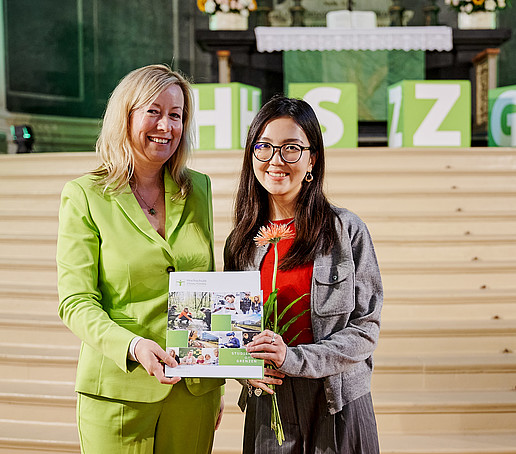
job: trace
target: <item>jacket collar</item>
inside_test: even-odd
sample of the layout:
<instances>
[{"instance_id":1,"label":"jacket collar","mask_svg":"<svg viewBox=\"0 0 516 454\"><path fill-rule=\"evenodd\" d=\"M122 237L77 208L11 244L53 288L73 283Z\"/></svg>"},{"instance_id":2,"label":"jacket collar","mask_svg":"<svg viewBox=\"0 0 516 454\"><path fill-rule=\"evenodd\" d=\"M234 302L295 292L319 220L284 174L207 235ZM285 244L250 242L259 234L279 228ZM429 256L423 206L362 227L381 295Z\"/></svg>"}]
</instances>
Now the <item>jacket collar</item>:
<instances>
[{"instance_id":1,"label":"jacket collar","mask_svg":"<svg viewBox=\"0 0 516 454\"><path fill-rule=\"evenodd\" d=\"M263 261L267 253L272 245L268 244L269 245L257 247L256 252L254 258L254 266L250 266L249 265L248 270L260 270Z\"/></svg>"}]
</instances>

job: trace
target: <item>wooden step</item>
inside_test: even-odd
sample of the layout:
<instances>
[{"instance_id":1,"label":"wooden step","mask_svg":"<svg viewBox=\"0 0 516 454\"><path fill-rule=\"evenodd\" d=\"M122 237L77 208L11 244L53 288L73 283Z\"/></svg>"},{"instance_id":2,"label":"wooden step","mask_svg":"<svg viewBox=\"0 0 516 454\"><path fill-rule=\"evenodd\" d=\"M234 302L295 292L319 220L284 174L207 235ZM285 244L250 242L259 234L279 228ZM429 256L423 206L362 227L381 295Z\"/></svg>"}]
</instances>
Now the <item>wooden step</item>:
<instances>
[{"instance_id":1,"label":"wooden step","mask_svg":"<svg viewBox=\"0 0 516 454\"><path fill-rule=\"evenodd\" d=\"M485 262L476 261L464 262L452 262L448 261L423 263L419 262L409 262L401 263L379 262L383 283L387 294L389 291L408 290L414 291L418 289L425 291L433 289L460 290L473 290L486 288L491 289L514 289L514 278L516 271L516 262L510 260Z\"/></svg>"},{"instance_id":2,"label":"wooden step","mask_svg":"<svg viewBox=\"0 0 516 454\"><path fill-rule=\"evenodd\" d=\"M2 286L0 284L0 312L20 315L20 317L29 312L35 315L40 314L44 315L53 314L57 314L58 308L58 300L57 295L52 299L47 299L38 295L30 299L25 299L19 296L10 297L2 294L3 290Z\"/></svg>"},{"instance_id":3,"label":"wooden step","mask_svg":"<svg viewBox=\"0 0 516 454\"><path fill-rule=\"evenodd\" d=\"M30 313L35 314L53 315L57 314L58 304L57 285L42 284L40 285L34 283L26 282L22 285L15 282L7 282L4 280L0 280L0 312L20 314Z\"/></svg>"},{"instance_id":4,"label":"wooden step","mask_svg":"<svg viewBox=\"0 0 516 454\"><path fill-rule=\"evenodd\" d=\"M46 422L31 420L29 417L24 420L0 419L0 454L18 452L26 454L34 454L43 452L54 453L80 453L77 430L75 423L59 422Z\"/></svg>"},{"instance_id":5,"label":"wooden step","mask_svg":"<svg viewBox=\"0 0 516 454\"><path fill-rule=\"evenodd\" d=\"M47 422L57 422L68 423L75 422L75 416L76 396L73 382L68 382L33 380L12 380L0 379L0 414L5 415L9 415L10 419L23 421L29 414L32 420Z\"/></svg>"},{"instance_id":6,"label":"wooden step","mask_svg":"<svg viewBox=\"0 0 516 454\"><path fill-rule=\"evenodd\" d=\"M55 257L56 253L57 234L36 234L32 233L26 234L19 233L17 228L15 232L9 233L0 233L0 257L10 257L15 256L21 258L48 258Z\"/></svg>"},{"instance_id":7,"label":"wooden step","mask_svg":"<svg viewBox=\"0 0 516 454\"><path fill-rule=\"evenodd\" d=\"M43 174L67 174L74 173L81 174L88 171L96 166L97 158L95 153L87 152L75 152L73 153L35 153L28 155L6 155L0 156L0 175L33 175L35 176Z\"/></svg>"},{"instance_id":8,"label":"wooden step","mask_svg":"<svg viewBox=\"0 0 516 454\"><path fill-rule=\"evenodd\" d=\"M380 444L382 454L516 454L515 443L516 436L511 434L499 433L494 433L472 434L445 434L435 433L431 435L409 435L379 434ZM237 428L226 434L229 443L233 440L241 440L241 436ZM240 453L242 450L235 450L233 443L224 447L223 453ZM219 452L214 449L214 453Z\"/></svg>"},{"instance_id":9,"label":"wooden step","mask_svg":"<svg viewBox=\"0 0 516 454\"><path fill-rule=\"evenodd\" d=\"M58 212L60 203L60 194L42 192L44 193L27 195L25 194L4 194L0 193L0 211L16 213L20 212L25 213L33 210L46 212L56 216Z\"/></svg>"},{"instance_id":10,"label":"wooden step","mask_svg":"<svg viewBox=\"0 0 516 454\"><path fill-rule=\"evenodd\" d=\"M10 258L0 257L0 271L2 280L21 283L28 281L37 284L48 284L57 285L57 266L54 259L43 258L39 259L34 258L28 259L13 257Z\"/></svg>"},{"instance_id":11,"label":"wooden step","mask_svg":"<svg viewBox=\"0 0 516 454\"><path fill-rule=\"evenodd\" d=\"M375 236L374 243L379 261L411 262L428 261L477 261L481 262L486 261L506 260L516 256L516 235L478 236L480 235L469 235L456 236L449 235L443 236L439 235L410 237L406 236Z\"/></svg>"},{"instance_id":12,"label":"wooden step","mask_svg":"<svg viewBox=\"0 0 516 454\"><path fill-rule=\"evenodd\" d=\"M422 235L439 235L443 237L448 235L459 236L467 235L482 236L513 235L516 230L516 212L512 211L480 211L476 210L447 212L438 211L432 212L412 212L402 213L398 212L384 213L380 211L376 213L371 213L361 209L358 213L367 224L375 240L376 235L391 235L396 234L412 238Z\"/></svg>"},{"instance_id":13,"label":"wooden step","mask_svg":"<svg viewBox=\"0 0 516 454\"><path fill-rule=\"evenodd\" d=\"M380 338L376 352L380 355L396 352L402 352L406 354L426 354L434 352L445 352L456 355L473 351L479 354L484 353L491 353L516 352L516 320L471 320L465 319L461 321L451 320L387 320L383 321L380 332Z\"/></svg>"},{"instance_id":14,"label":"wooden step","mask_svg":"<svg viewBox=\"0 0 516 454\"><path fill-rule=\"evenodd\" d=\"M34 236L35 234L44 236L57 238L58 224L58 209L42 211L12 212L0 212L0 233L4 235L17 233L19 235Z\"/></svg>"},{"instance_id":15,"label":"wooden step","mask_svg":"<svg viewBox=\"0 0 516 454\"><path fill-rule=\"evenodd\" d=\"M378 191L403 191L407 188L417 192L423 191L446 190L474 190L480 186L490 190L516 190L516 170L488 172L480 170L476 172L445 173L441 171L433 171L409 170L405 172L390 172L380 171L376 172L366 171L338 171L333 168L324 181L329 191L348 191L355 192L357 188L365 188ZM215 180L215 175L211 178Z\"/></svg>"},{"instance_id":16,"label":"wooden step","mask_svg":"<svg viewBox=\"0 0 516 454\"><path fill-rule=\"evenodd\" d=\"M391 352L387 354L375 353L374 358L375 365L372 380L374 392L382 391L415 390L445 391L452 390L516 390L516 352L480 353L471 351L467 353L456 355L450 354L445 350L440 353L435 352L420 354L408 354L404 352Z\"/></svg>"},{"instance_id":17,"label":"wooden step","mask_svg":"<svg viewBox=\"0 0 516 454\"><path fill-rule=\"evenodd\" d=\"M15 282L4 280L0 274L0 287L2 290L0 298L4 297L8 298L35 299L53 300L57 301L57 286L49 283L39 284L28 281L22 286L18 286Z\"/></svg>"},{"instance_id":18,"label":"wooden step","mask_svg":"<svg viewBox=\"0 0 516 454\"><path fill-rule=\"evenodd\" d=\"M58 176L41 173L38 175L27 175L23 176L17 175L11 175L3 176L0 180L0 193L5 194L31 194L39 188L45 188L45 192L60 193L63 187L66 182L79 176L78 174L70 175L58 175Z\"/></svg>"},{"instance_id":19,"label":"wooden step","mask_svg":"<svg viewBox=\"0 0 516 454\"><path fill-rule=\"evenodd\" d=\"M516 434L512 433L500 433L496 432L477 434L463 433L451 434L447 433L443 434L439 433L427 434L405 434L401 435L387 434L380 434L380 448L382 454L516 454Z\"/></svg>"},{"instance_id":20,"label":"wooden step","mask_svg":"<svg viewBox=\"0 0 516 454\"><path fill-rule=\"evenodd\" d=\"M382 312L382 320L462 320L466 319L471 320L516 319L516 287L509 289L477 289L470 291L435 289L430 289L426 291L418 290L408 290L388 291L385 296Z\"/></svg>"},{"instance_id":21,"label":"wooden step","mask_svg":"<svg viewBox=\"0 0 516 454\"><path fill-rule=\"evenodd\" d=\"M402 391L387 393L376 392L373 397L379 432L384 434L391 433L465 433L504 432L513 434L516 426L516 390L508 391L475 391L433 392L417 393Z\"/></svg>"},{"instance_id":22,"label":"wooden step","mask_svg":"<svg viewBox=\"0 0 516 454\"><path fill-rule=\"evenodd\" d=\"M58 345L45 345L44 341L39 344L24 344L20 341L17 343L0 343L0 377L7 379L33 380L37 379L41 380L74 381L79 350L77 346Z\"/></svg>"},{"instance_id":23,"label":"wooden step","mask_svg":"<svg viewBox=\"0 0 516 454\"><path fill-rule=\"evenodd\" d=\"M365 212L377 211L383 213L391 211L399 212L403 209L416 213L422 214L439 210L450 215L456 212L505 212L516 209L516 193L506 192L493 192L489 193L477 192L445 192L395 193L378 192L364 193L339 193L329 191L329 199L334 205L346 208L358 214ZM213 207L215 213L231 213L233 201L233 194L214 194Z\"/></svg>"},{"instance_id":24,"label":"wooden step","mask_svg":"<svg viewBox=\"0 0 516 454\"><path fill-rule=\"evenodd\" d=\"M0 343L4 342L8 342L15 338L17 338L24 343L31 344L36 344L43 341L47 345L66 345L80 347L80 341L61 321L56 312L52 314L34 314L30 312L21 312L15 313L8 312L0 313Z\"/></svg>"}]
</instances>

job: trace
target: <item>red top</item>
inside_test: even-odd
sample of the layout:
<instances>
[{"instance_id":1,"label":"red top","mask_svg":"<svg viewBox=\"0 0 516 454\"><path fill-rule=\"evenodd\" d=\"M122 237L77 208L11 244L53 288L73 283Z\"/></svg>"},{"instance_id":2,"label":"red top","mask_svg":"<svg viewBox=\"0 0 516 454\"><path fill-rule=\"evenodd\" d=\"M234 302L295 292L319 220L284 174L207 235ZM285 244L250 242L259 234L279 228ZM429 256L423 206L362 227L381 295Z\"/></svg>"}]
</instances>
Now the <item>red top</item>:
<instances>
[{"instance_id":1,"label":"red top","mask_svg":"<svg viewBox=\"0 0 516 454\"><path fill-rule=\"evenodd\" d=\"M279 288L278 295L278 317L287 305L303 294L309 293L291 307L279 323L280 326L286 323L293 317L303 311L310 308L310 295L313 270L313 262L285 271L278 270L276 281L276 288ZM309 310L293 323L283 335L284 342L291 346L302 344L313 343L313 337L311 319L311 312ZM274 248L272 245L266 254L261 267L261 287L263 291L264 301L266 301L272 289L272 279L274 267ZM279 264L295 239L285 239L278 242ZM286 219L287 220L274 221L275 224L288 224L293 219ZM290 344L291 339L299 332L302 333ZM295 228L294 223L288 225L295 234Z\"/></svg>"}]
</instances>

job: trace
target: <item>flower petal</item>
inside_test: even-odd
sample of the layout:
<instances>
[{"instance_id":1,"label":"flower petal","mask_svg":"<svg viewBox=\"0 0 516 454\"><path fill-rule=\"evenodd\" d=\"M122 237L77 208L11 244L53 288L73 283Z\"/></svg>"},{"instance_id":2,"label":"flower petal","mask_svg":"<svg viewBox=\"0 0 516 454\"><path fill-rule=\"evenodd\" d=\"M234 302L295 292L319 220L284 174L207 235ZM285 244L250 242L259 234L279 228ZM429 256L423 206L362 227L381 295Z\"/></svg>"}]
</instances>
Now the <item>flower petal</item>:
<instances>
[{"instance_id":1,"label":"flower petal","mask_svg":"<svg viewBox=\"0 0 516 454\"><path fill-rule=\"evenodd\" d=\"M284 239L289 239L294 238L294 234L291 230L289 226L285 224L272 224L268 226L263 226L259 229L259 233L254 239L255 243L259 246L264 246L268 244L275 244Z\"/></svg>"}]
</instances>

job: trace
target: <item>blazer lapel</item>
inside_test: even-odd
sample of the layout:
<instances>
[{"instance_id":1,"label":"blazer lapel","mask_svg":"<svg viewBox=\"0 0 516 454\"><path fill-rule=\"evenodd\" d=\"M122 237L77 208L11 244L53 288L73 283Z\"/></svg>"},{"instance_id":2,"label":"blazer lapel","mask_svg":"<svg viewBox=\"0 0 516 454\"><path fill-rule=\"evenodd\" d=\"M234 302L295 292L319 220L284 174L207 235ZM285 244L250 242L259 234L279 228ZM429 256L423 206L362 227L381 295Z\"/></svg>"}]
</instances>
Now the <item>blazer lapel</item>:
<instances>
[{"instance_id":1,"label":"blazer lapel","mask_svg":"<svg viewBox=\"0 0 516 454\"><path fill-rule=\"evenodd\" d=\"M164 241L151 225L145 215L143 211L129 187L124 192L116 196L115 200L125 214L137 229L141 231L144 235L157 242Z\"/></svg>"},{"instance_id":2,"label":"blazer lapel","mask_svg":"<svg viewBox=\"0 0 516 454\"><path fill-rule=\"evenodd\" d=\"M171 200L172 195L177 194L179 187L175 181L172 178L167 168L164 173L165 196L166 214L166 224L165 228L167 244L179 224L185 207L186 199L184 198L179 198Z\"/></svg>"},{"instance_id":3,"label":"blazer lapel","mask_svg":"<svg viewBox=\"0 0 516 454\"><path fill-rule=\"evenodd\" d=\"M151 225L131 190L129 187L122 193L114 198L117 203L137 229L141 231L145 236L158 243L171 255L171 248L168 241L179 224L184 208L186 200L182 198L172 201L170 199L173 194L177 193L179 187L173 180L167 168L165 168L164 175L165 197L165 205L166 209L165 220L165 233L166 239L162 238Z\"/></svg>"}]
</instances>

